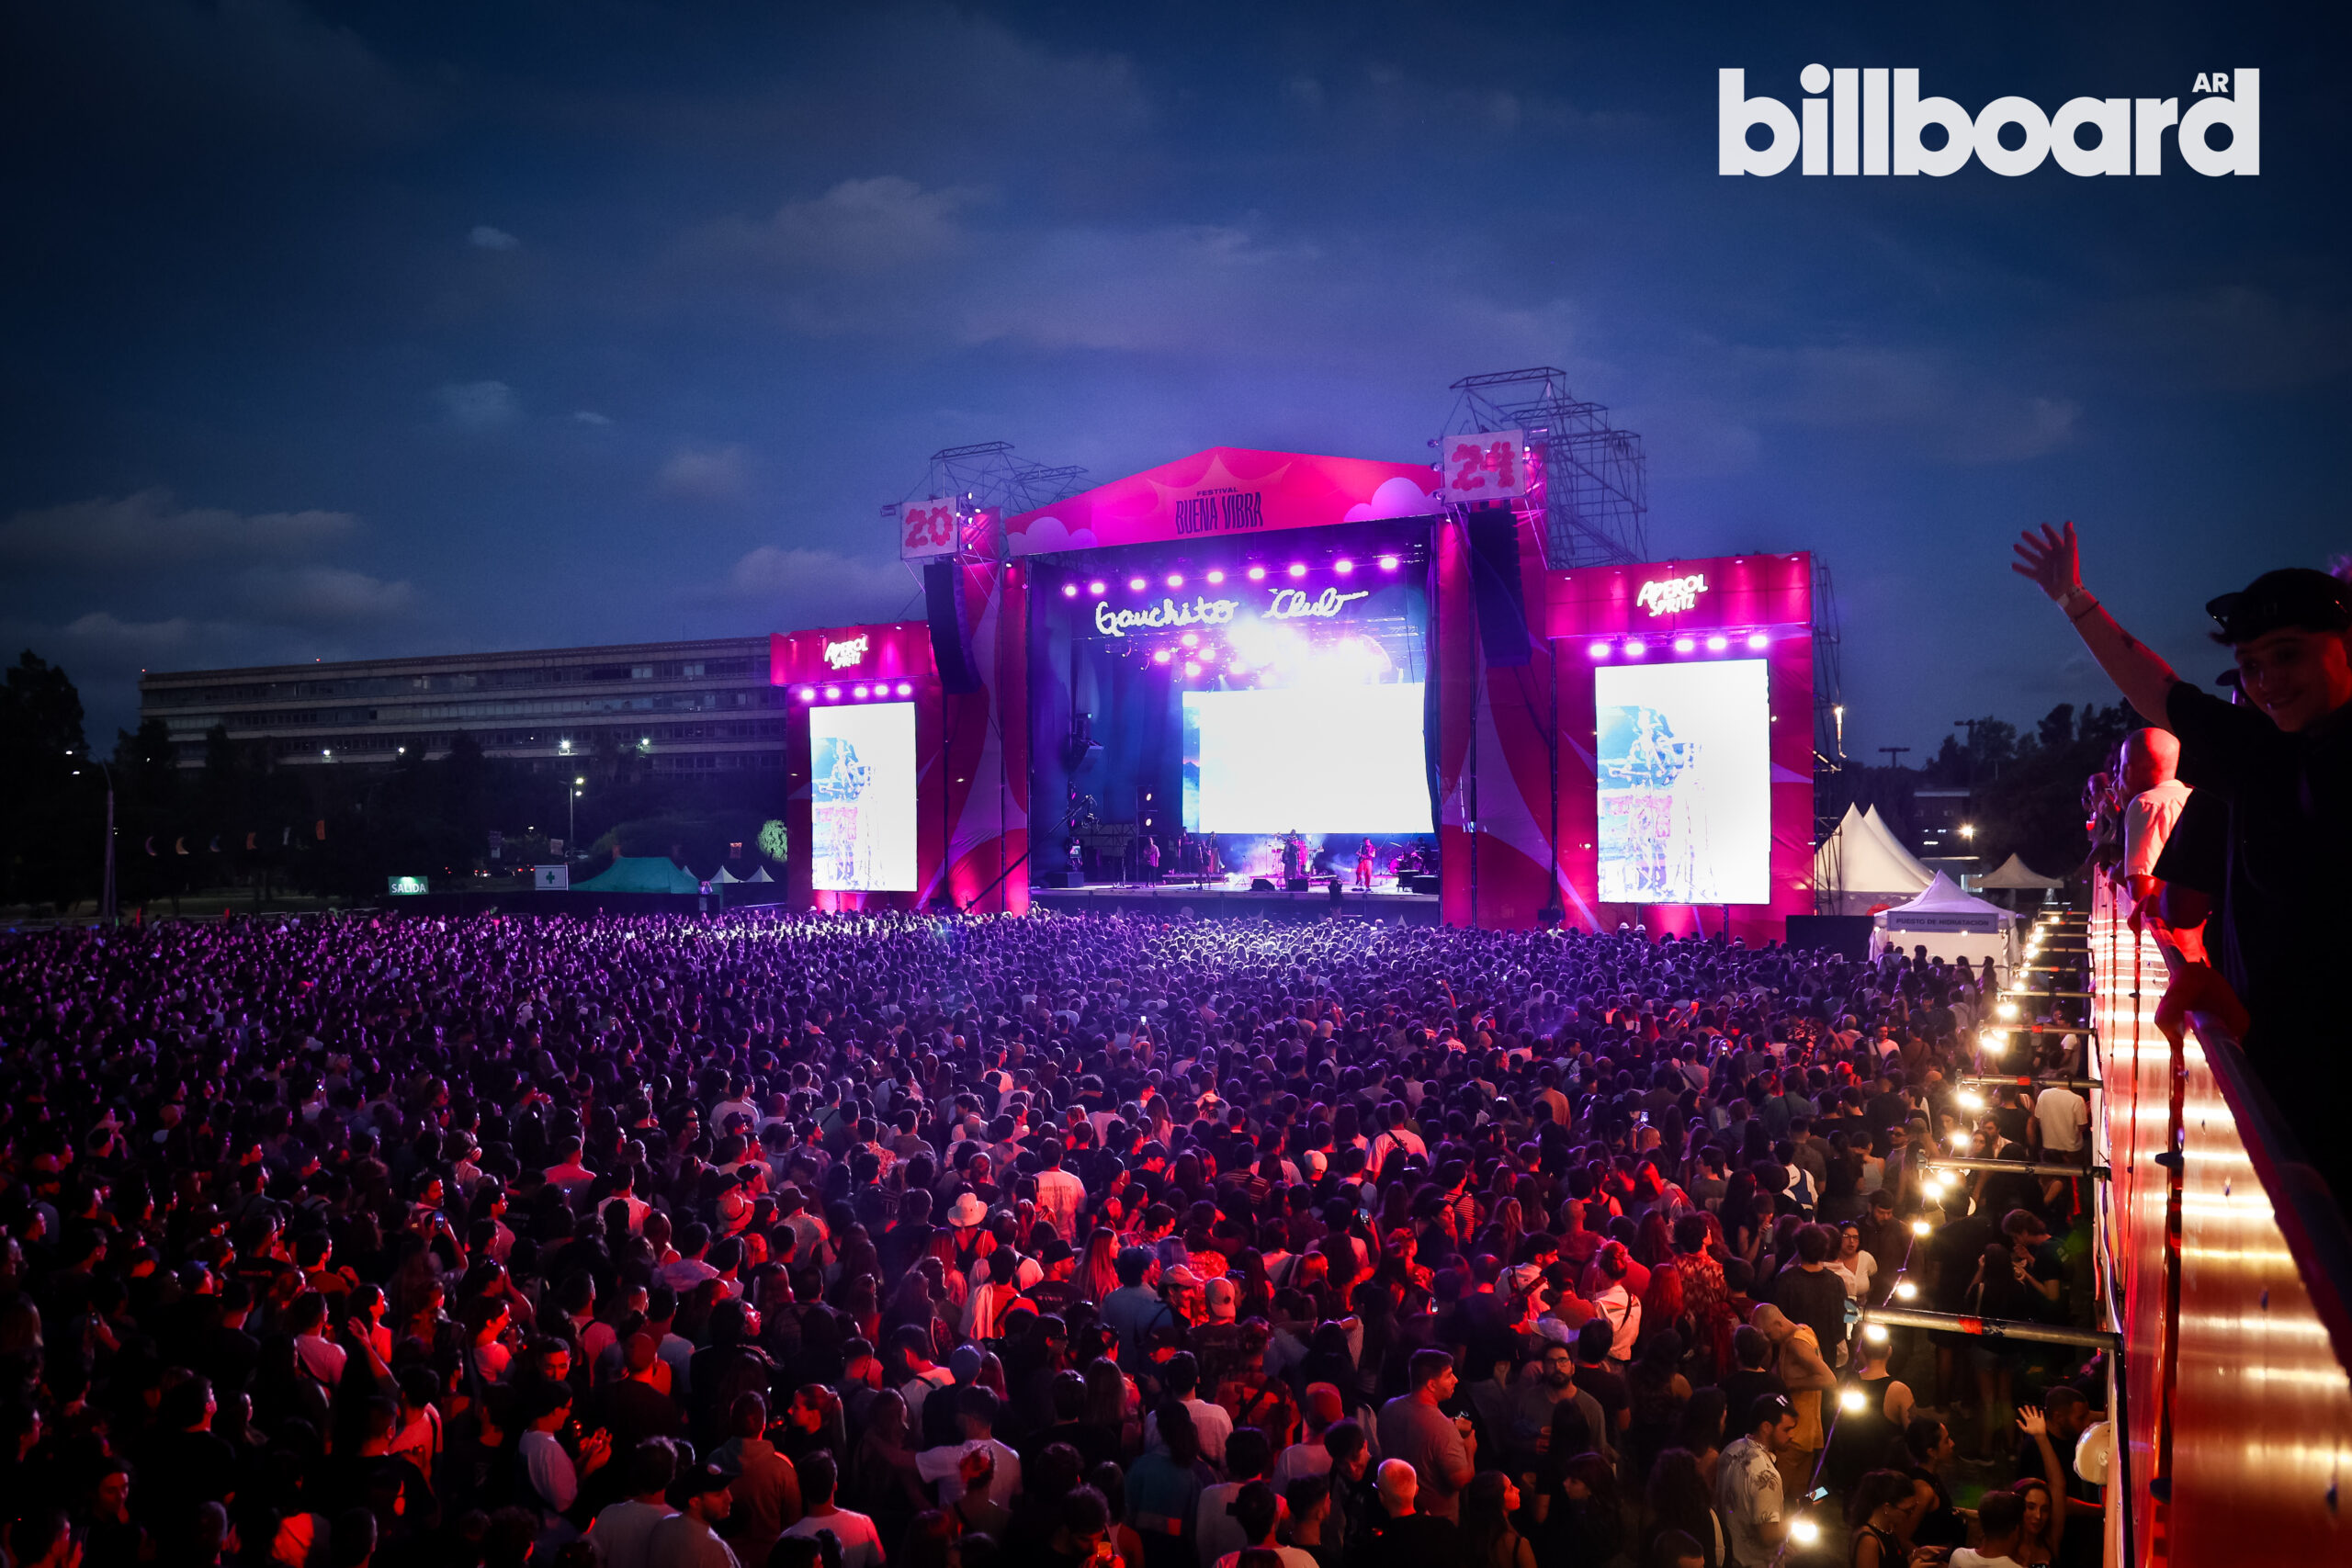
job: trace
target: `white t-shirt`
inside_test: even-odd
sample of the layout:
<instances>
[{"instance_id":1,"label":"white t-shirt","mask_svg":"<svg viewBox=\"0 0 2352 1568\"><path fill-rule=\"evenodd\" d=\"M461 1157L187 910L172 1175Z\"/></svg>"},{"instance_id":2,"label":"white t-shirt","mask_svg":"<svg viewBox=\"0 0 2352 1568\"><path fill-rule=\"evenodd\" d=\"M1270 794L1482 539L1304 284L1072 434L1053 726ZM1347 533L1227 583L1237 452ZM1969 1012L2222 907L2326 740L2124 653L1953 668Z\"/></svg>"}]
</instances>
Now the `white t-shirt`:
<instances>
[{"instance_id":1,"label":"white t-shirt","mask_svg":"<svg viewBox=\"0 0 2352 1568\"><path fill-rule=\"evenodd\" d=\"M1972 1548L1961 1547L1955 1549L1949 1560L1949 1568L2021 1568L2015 1559L2006 1555L1995 1557L1987 1556Z\"/></svg>"},{"instance_id":2,"label":"white t-shirt","mask_svg":"<svg viewBox=\"0 0 2352 1568\"><path fill-rule=\"evenodd\" d=\"M1866 1250L1859 1250L1852 1259L1830 1259L1829 1268L1839 1275L1845 1283L1849 1298L1858 1302L1864 1299L1871 1280L1877 1269L1875 1258Z\"/></svg>"},{"instance_id":3,"label":"white t-shirt","mask_svg":"<svg viewBox=\"0 0 2352 1568\"><path fill-rule=\"evenodd\" d=\"M2191 792L2176 778L2136 795L2127 804L2124 816L2124 872L2126 875L2151 875L2177 818Z\"/></svg>"},{"instance_id":4,"label":"white t-shirt","mask_svg":"<svg viewBox=\"0 0 2352 1568\"><path fill-rule=\"evenodd\" d=\"M2043 1148L2055 1152L2074 1152L2082 1148L2084 1133L2088 1122L2087 1102L2081 1095L2060 1084L2043 1089L2035 1101L2033 1115L2041 1129Z\"/></svg>"},{"instance_id":5,"label":"white t-shirt","mask_svg":"<svg viewBox=\"0 0 2352 1568\"><path fill-rule=\"evenodd\" d=\"M846 1509L838 1509L828 1515L805 1517L782 1533L786 1536L813 1539L820 1530L830 1529L834 1533L842 1549L842 1568L880 1568L886 1560L886 1553L874 1521L867 1516Z\"/></svg>"}]
</instances>

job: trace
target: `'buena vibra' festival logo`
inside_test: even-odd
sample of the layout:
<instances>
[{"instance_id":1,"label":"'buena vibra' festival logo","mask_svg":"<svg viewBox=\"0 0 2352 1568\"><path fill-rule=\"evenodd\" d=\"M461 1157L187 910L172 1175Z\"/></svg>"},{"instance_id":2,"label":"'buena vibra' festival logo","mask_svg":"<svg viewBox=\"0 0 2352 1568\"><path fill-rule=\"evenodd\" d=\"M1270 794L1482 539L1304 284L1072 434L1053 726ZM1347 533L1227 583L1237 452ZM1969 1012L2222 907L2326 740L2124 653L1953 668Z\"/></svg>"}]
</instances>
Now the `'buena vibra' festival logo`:
<instances>
[{"instance_id":1,"label":"'buena vibra' festival logo","mask_svg":"<svg viewBox=\"0 0 2352 1568\"><path fill-rule=\"evenodd\" d=\"M2075 97L2051 114L2023 96L1997 96L1973 116L1951 97L1920 96L1920 72L1914 68L1830 68L1815 62L1801 72L1802 116L1776 97L1747 96L1744 69L1719 71L1719 174L1777 175L1800 160L1804 175L1950 175L1974 160L2005 177L2024 175L2048 161L2078 176L2163 174L2165 135L2171 130L2180 160L2204 176L2259 175L2259 70L2197 73L2190 92L2198 98L2184 113L2178 98ZM1760 125L1771 134L1768 146L1751 146L1748 132ZM1940 145L1926 144L1930 128L1940 128ZM2214 134L2226 130L2226 144L2215 146Z\"/></svg>"}]
</instances>

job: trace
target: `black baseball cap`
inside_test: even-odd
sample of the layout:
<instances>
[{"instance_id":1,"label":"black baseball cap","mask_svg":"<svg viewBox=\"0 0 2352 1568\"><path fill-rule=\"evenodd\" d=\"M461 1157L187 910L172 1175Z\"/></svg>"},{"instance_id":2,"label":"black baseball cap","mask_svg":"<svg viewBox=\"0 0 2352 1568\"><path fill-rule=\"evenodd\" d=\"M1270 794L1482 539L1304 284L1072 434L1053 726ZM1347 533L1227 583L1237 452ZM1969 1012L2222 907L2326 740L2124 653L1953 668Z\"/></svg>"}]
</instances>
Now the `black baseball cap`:
<instances>
[{"instance_id":1,"label":"black baseball cap","mask_svg":"<svg viewBox=\"0 0 2352 1568\"><path fill-rule=\"evenodd\" d=\"M2205 609L2220 627L2214 640L2227 646L2238 645L2283 628L2329 633L2352 628L2352 587L2328 573L2311 568L2286 568L2264 573L2241 592L2222 594L2208 602Z\"/></svg>"}]
</instances>

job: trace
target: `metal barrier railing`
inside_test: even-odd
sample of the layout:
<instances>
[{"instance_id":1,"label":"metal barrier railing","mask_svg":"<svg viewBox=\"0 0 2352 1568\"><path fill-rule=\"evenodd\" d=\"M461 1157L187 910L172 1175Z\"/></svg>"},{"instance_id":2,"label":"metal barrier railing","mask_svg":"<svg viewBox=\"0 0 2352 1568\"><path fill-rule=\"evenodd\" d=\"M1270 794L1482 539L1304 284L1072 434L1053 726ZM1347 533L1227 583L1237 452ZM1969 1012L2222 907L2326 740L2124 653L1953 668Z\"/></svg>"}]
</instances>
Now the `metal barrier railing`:
<instances>
[{"instance_id":1,"label":"metal barrier railing","mask_svg":"<svg viewBox=\"0 0 2352 1568\"><path fill-rule=\"evenodd\" d=\"M2338 1487L2352 1463L2352 1249L2340 1213L2279 1130L2266 1091L2233 1043L2194 1028L2174 1041L2154 1025L2168 971L2154 942L2132 931L2102 888L2090 920L2094 1042L2100 1086L2091 1090L2095 1158L2113 1174L2097 1186L2100 1284L2125 1347L2115 1455L2128 1485L2108 1515L2111 1562L2128 1564L2352 1562L2352 1523Z\"/></svg>"}]
</instances>

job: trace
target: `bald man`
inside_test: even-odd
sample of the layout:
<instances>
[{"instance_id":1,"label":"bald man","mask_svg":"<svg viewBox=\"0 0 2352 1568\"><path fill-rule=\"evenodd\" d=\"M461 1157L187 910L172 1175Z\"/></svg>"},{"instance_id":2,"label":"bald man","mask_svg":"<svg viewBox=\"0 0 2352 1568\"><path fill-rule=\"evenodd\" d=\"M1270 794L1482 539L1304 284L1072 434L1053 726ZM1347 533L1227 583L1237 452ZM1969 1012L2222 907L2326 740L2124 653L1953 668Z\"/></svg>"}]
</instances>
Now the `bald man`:
<instances>
[{"instance_id":1,"label":"bald man","mask_svg":"<svg viewBox=\"0 0 2352 1568\"><path fill-rule=\"evenodd\" d=\"M1455 1523L1418 1510L1419 1477L1410 1462L1394 1458L1382 1461L1375 1473L1378 1503L1367 1538L1351 1547L1348 1568L1455 1568L1460 1560L1460 1536Z\"/></svg>"},{"instance_id":2,"label":"bald man","mask_svg":"<svg viewBox=\"0 0 2352 1568\"><path fill-rule=\"evenodd\" d=\"M2197 928L2183 930L2163 924L2155 913L2164 885L2153 873L2191 791L2176 778L2180 749L2178 739L2165 730L2143 728L2126 738L2122 780L2128 798L2124 812L2124 857L2120 870L2130 888L2135 926L2145 921L2163 953L2169 971L2177 976L2183 964L2203 961L2200 933Z\"/></svg>"}]
</instances>

